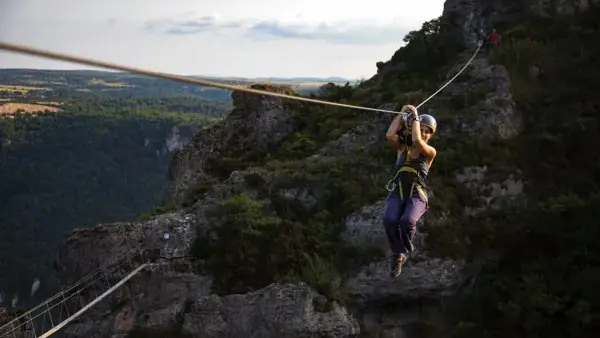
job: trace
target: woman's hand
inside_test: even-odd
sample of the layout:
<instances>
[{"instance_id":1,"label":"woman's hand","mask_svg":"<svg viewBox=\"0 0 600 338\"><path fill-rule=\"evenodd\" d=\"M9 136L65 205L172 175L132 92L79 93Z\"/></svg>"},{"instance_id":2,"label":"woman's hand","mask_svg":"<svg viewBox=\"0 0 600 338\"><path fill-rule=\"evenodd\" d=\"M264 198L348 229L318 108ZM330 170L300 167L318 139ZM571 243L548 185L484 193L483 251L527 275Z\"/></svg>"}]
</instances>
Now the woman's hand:
<instances>
[{"instance_id":1,"label":"woman's hand","mask_svg":"<svg viewBox=\"0 0 600 338\"><path fill-rule=\"evenodd\" d=\"M411 111L412 115L413 121L418 121L418 117L419 119L417 108L411 105L406 105L406 108Z\"/></svg>"}]
</instances>

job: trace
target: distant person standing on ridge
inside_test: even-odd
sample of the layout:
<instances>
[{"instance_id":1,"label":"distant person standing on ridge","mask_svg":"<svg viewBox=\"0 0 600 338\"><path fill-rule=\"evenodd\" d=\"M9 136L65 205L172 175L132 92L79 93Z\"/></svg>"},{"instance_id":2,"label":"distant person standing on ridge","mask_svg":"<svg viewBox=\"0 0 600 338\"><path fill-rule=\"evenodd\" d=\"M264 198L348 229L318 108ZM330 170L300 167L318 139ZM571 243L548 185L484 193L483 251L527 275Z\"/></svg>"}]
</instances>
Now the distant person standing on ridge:
<instances>
[{"instance_id":1,"label":"distant person standing on ridge","mask_svg":"<svg viewBox=\"0 0 600 338\"><path fill-rule=\"evenodd\" d=\"M407 104L392 122L386 134L386 138L396 150L396 174L388 184L393 183L393 188L389 188L390 192L386 200L385 212L383 216L383 223L389 243L392 255L390 274L392 278L397 278L401 273L402 267L408 258L408 254L414 250L412 241L416 231L416 224L427 210L428 202L425 179L437 153L435 149L427 144L436 131L437 122L431 115L425 114L419 116L416 107ZM407 115L402 113L407 110L411 112Z\"/></svg>"},{"instance_id":2,"label":"distant person standing on ridge","mask_svg":"<svg viewBox=\"0 0 600 338\"><path fill-rule=\"evenodd\" d=\"M498 44L498 43L501 38L501 37L496 31L496 29L493 29L492 33L488 36L488 40L489 40L493 48L494 47Z\"/></svg>"}]
</instances>

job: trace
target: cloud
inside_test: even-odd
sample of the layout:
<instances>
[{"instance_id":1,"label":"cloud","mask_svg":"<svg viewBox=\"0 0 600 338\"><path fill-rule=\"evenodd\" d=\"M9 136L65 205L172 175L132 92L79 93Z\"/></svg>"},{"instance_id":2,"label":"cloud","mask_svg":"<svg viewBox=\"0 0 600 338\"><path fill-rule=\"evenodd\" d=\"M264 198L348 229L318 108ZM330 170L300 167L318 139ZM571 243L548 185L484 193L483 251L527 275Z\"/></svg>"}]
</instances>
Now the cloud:
<instances>
[{"instance_id":1,"label":"cloud","mask_svg":"<svg viewBox=\"0 0 600 338\"><path fill-rule=\"evenodd\" d=\"M252 36L312 40L320 40L337 44L362 45L375 45L393 43L400 43L405 35L411 30L403 26L393 24L379 25L357 22L343 22L331 24L332 23L321 22L317 24L287 24L276 21L264 21L255 24L251 27L248 33Z\"/></svg>"},{"instance_id":2,"label":"cloud","mask_svg":"<svg viewBox=\"0 0 600 338\"><path fill-rule=\"evenodd\" d=\"M394 43L401 43L403 38L410 30L407 26L399 24L395 21L384 23L375 23L371 21L364 21L356 20L341 22L327 22L323 21L311 23L305 22L285 22L274 20L255 20L251 19L227 20L220 19L218 15L195 16L195 12L188 12L178 17L157 19L146 21L145 30L171 35L190 35L227 29L242 36L249 38L261 40L268 39L295 39L321 41L337 44L354 45L378 45Z\"/></svg>"},{"instance_id":3,"label":"cloud","mask_svg":"<svg viewBox=\"0 0 600 338\"><path fill-rule=\"evenodd\" d=\"M212 31L220 29L237 28L241 28L240 23L236 22L224 22L220 20L218 15L208 15L197 17L194 16L193 12L188 12L181 18L175 19L171 18L167 18L151 20L145 22L145 29L149 31L163 33L171 35L189 35L202 33L208 31Z\"/></svg>"}]
</instances>

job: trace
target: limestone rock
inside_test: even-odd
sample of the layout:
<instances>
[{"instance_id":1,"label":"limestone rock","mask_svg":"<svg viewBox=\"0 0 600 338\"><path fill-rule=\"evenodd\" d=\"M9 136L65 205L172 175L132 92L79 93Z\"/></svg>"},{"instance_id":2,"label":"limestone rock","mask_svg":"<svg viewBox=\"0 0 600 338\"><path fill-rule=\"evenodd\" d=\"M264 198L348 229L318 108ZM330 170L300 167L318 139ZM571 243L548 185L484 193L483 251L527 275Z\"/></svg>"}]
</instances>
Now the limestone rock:
<instances>
[{"instance_id":1,"label":"limestone rock","mask_svg":"<svg viewBox=\"0 0 600 338\"><path fill-rule=\"evenodd\" d=\"M306 285L280 284L271 284L263 289L243 295L232 295L224 297L220 297L213 295L197 299L191 306L183 321L183 332L195 337L259 337L263 338L272 337L349 337L357 335L360 331L358 323L344 308L335 303L330 304L330 309L324 313L316 310L314 302L320 296Z\"/></svg>"},{"instance_id":2,"label":"limestone rock","mask_svg":"<svg viewBox=\"0 0 600 338\"><path fill-rule=\"evenodd\" d=\"M78 229L73 231L58 254L56 266L61 275L64 284L71 284L80 278L105 265L117 261L123 256L130 257L139 264L147 258L155 259L172 259L186 256L196 236L194 215L181 211L172 213L160 215L146 222L117 223L100 225L87 229ZM131 251L145 253L151 257L142 258L136 254L130 256ZM164 237L166 232L170 236L166 241Z\"/></svg>"},{"instance_id":3,"label":"limestone rock","mask_svg":"<svg viewBox=\"0 0 600 338\"><path fill-rule=\"evenodd\" d=\"M259 95L238 91L233 91L232 96L234 108L231 114L219 123L207 127L201 130L185 147L174 154L170 172L173 182L170 189L170 200L178 205L184 202L195 189L196 185L211 176L208 166L210 161L231 155L243 162L245 158L268 153L271 148L279 143L293 131L293 120L294 112L285 106L282 99L275 97ZM264 90L278 92L286 88L276 87L269 87Z\"/></svg>"}]
</instances>

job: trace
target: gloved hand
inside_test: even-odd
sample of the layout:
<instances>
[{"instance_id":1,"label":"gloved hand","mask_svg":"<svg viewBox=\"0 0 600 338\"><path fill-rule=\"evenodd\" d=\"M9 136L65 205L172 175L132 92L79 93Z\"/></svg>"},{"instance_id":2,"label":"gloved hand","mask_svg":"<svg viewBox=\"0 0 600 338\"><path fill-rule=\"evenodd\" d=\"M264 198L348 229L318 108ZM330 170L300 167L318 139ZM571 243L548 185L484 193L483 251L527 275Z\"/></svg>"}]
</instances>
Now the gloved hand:
<instances>
[{"instance_id":1,"label":"gloved hand","mask_svg":"<svg viewBox=\"0 0 600 338\"><path fill-rule=\"evenodd\" d=\"M405 126L408 130L412 130L412 122L416 119L414 118L418 118L418 114L416 112L416 108L410 105L404 105L401 110L401 112L403 115L401 120L401 124Z\"/></svg>"},{"instance_id":2,"label":"gloved hand","mask_svg":"<svg viewBox=\"0 0 600 338\"><path fill-rule=\"evenodd\" d=\"M407 145L411 146L412 142L412 137L410 129L406 127L402 127L395 133L398 135L399 139L399 143Z\"/></svg>"}]
</instances>

